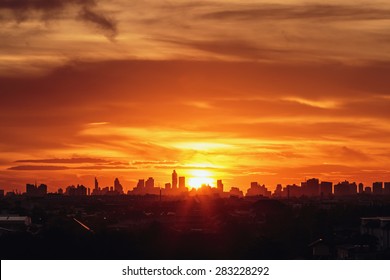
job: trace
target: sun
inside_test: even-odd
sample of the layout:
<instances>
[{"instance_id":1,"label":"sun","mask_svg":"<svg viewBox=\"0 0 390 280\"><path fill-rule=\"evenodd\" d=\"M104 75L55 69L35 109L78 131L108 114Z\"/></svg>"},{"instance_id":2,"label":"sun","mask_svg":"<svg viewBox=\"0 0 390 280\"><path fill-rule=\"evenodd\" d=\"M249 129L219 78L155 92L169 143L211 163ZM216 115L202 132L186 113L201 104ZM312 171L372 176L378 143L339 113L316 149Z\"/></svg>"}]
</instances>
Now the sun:
<instances>
[{"instance_id":1,"label":"sun","mask_svg":"<svg viewBox=\"0 0 390 280\"><path fill-rule=\"evenodd\" d=\"M208 185L212 187L214 186L214 180L210 172L205 170L192 170L191 173L192 176L190 177L188 181L188 185L192 188L196 188L197 189L199 188L203 185Z\"/></svg>"}]
</instances>

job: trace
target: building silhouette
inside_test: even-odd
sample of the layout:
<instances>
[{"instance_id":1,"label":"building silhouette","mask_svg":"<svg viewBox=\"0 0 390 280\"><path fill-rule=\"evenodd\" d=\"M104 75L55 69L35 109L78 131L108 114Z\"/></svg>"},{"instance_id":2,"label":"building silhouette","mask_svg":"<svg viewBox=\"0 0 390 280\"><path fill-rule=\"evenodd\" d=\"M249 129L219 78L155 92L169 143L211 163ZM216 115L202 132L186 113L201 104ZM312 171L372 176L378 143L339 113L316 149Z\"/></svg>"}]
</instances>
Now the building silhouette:
<instances>
[{"instance_id":1,"label":"building silhouette","mask_svg":"<svg viewBox=\"0 0 390 280\"><path fill-rule=\"evenodd\" d=\"M87 188L85 186L81 185L77 185L77 187L76 187L73 185L66 187L65 195L72 196L86 196L87 194Z\"/></svg>"},{"instance_id":2,"label":"building silhouette","mask_svg":"<svg viewBox=\"0 0 390 280\"><path fill-rule=\"evenodd\" d=\"M186 190L185 177L181 176L183 177L179 177L179 190L183 191Z\"/></svg>"},{"instance_id":3,"label":"building silhouette","mask_svg":"<svg viewBox=\"0 0 390 280\"><path fill-rule=\"evenodd\" d=\"M263 185L258 184L258 182L251 182L250 188L247 191L246 196L258 196L271 197L271 191L267 191L269 190Z\"/></svg>"},{"instance_id":4,"label":"building silhouette","mask_svg":"<svg viewBox=\"0 0 390 280\"><path fill-rule=\"evenodd\" d=\"M34 184L26 184L26 195L32 197L42 197L46 195L47 193L47 185L43 184L40 184L38 187L36 183Z\"/></svg>"},{"instance_id":5,"label":"building silhouette","mask_svg":"<svg viewBox=\"0 0 390 280\"><path fill-rule=\"evenodd\" d=\"M114 181L114 191L118 193L119 194L123 194L123 188L121 184L120 183L118 178L117 177Z\"/></svg>"},{"instance_id":6,"label":"building silhouette","mask_svg":"<svg viewBox=\"0 0 390 280\"><path fill-rule=\"evenodd\" d=\"M386 195L390 195L390 182L385 182L384 184L384 188L383 193Z\"/></svg>"},{"instance_id":7,"label":"building silhouette","mask_svg":"<svg viewBox=\"0 0 390 280\"><path fill-rule=\"evenodd\" d=\"M92 195L99 195L101 194L101 190L100 190L98 181L96 177L95 176L94 183L94 188L92 192Z\"/></svg>"},{"instance_id":8,"label":"building silhouette","mask_svg":"<svg viewBox=\"0 0 390 280\"><path fill-rule=\"evenodd\" d=\"M172 177L172 189L176 190L178 185L178 176L175 170L173 170Z\"/></svg>"},{"instance_id":9,"label":"building silhouette","mask_svg":"<svg viewBox=\"0 0 390 280\"><path fill-rule=\"evenodd\" d=\"M229 192L229 196L234 197L242 198L244 196L242 191L237 187L231 187L230 191Z\"/></svg>"},{"instance_id":10,"label":"building silhouette","mask_svg":"<svg viewBox=\"0 0 390 280\"><path fill-rule=\"evenodd\" d=\"M320 184L320 196L323 198L330 197L332 194L333 183L331 182L322 181Z\"/></svg>"},{"instance_id":11,"label":"building silhouette","mask_svg":"<svg viewBox=\"0 0 390 280\"><path fill-rule=\"evenodd\" d=\"M273 195L278 198L281 198L283 195L283 188L281 184L277 184L276 188Z\"/></svg>"},{"instance_id":12,"label":"building silhouette","mask_svg":"<svg viewBox=\"0 0 390 280\"><path fill-rule=\"evenodd\" d=\"M315 197L320 195L320 190L319 179L313 178L301 183L301 187L302 195L309 197Z\"/></svg>"},{"instance_id":13,"label":"building silhouette","mask_svg":"<svg viewBox=\"0 0 390 280\"><path fill-rule=\"evenodd\" d=\"M224 189L224 186L222 180L218 179L220 180L217 180L217 186L218 192L223 193Z\"/></svg>"},{"instance_id":14,"label":"building silhouette","mask_svg":"<svg viewBox=\"0 0 390 280\"><path fill-rule=\"evenodd\" d=\"M349 181L345 181L339 183L334 186L334 195L337 196L347 196L356 195L357 191L357 186L355 182L351 183L347 182Z\"/></svg>"},{"instance_id":15,"label":"building silhouette","mask_svg":"<svg viewBox=\"0 0 390 280\"><path fill-rule=\"evenodd\" d=\"M291 185L287 185L284 190L285 195L284 196L288 198L295 197L300 197L304 194L303 193L300 186L296 185L297 184L293 184Z\"/></svg>"},{"instance_id":16,"label":"building silhouette","mask_svg":"<svg viewBox=\"0 0 390 280\"><path fill-rule=\"evenodd\" d=\"M142 189L146 188L145 187L145 180L143 179L139 179L139 180L136 187Z\"/></svg>"},{"instance_id":17,"label":"building silhouette","mask_svg":"<svg viewBox=\"0 0 390 280\"><path fill-rule=\"evenodd\" d=\"M364 187L363 183L359 183L358 188L358 190L359 194L365 193L364 192Z\"/></svg>"},{"instance_id":18,"label":"building silhouette","mask_svg":"<svg viewBox=\"0 0 390 280\"><path fill-rule=\"evenodd\" d=\"M146 191L150 191L154 189L154 179L153 177L149 177L146 181L145 183L145 187Z\"/></svg>"},{"instance_id":19,"label":"building silhouette","mask_svg":"<svg viewBox=\"0 0 390 280\"><path fill-rule=\"evenodd\" d=\"M374 182L372 186L372 191L374 195L380 195L382 194L383 186L383 182Z\"/></svg>"}]
</instances>

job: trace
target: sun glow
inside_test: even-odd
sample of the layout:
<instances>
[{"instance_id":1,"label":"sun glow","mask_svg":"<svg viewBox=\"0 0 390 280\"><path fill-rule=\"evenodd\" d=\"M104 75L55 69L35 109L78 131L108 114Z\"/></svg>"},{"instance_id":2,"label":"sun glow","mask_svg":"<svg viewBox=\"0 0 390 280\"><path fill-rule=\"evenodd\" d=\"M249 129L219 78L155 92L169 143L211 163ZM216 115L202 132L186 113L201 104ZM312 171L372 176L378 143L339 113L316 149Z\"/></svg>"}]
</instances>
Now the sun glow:
<instances>
[{"instance_id":1,"label":"sun glow","mask_svg":"<svg viewBox=\"0 0 390 280\"><path fill-rule=\"evenodd\" d=\"M212 187L214 186L214 178L213 180L212 175L209 171L203 170L193 170L191 173L192 177L190 177L188 181L188 185L192 188L196 188L197 189L201 187L203 185L208 185Z\"/></svg>"}]
</instances>

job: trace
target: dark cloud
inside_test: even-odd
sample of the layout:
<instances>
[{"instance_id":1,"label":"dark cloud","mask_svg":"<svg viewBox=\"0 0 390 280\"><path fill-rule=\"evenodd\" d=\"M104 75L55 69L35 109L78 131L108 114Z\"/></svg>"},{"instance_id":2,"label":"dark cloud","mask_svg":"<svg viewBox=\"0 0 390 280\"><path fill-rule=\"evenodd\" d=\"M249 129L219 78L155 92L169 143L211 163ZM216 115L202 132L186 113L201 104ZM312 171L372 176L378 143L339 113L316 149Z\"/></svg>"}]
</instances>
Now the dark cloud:
<instances>
[{"instance_id":1,"label":"dark cloud","mask_svg":"<svg viewBox=\"0 0 390 280\"><path fill-rule=\"evenodd\" d=\"M94 5L96 1L92 0L16 0L18 1L12 0L2 0L0 3L0 9L23 10L33 9L40 10L50 10L62 8L67 5Z\"/></svg>"},{"instance_id":2,"label":"dark cloud","mask_svg":"<svg viewBox=\"0 0 390 280\"><path fill-rule=\"evenodd\" d=\"M44 159L34 160L30 159L24 160L18 160L14 162L19 163L47 163L51 164L64 163L68 164L70 163L74 164L87 163L109 163L110 161L102 159L90 158L71 158L67 159L59 158L56 158L52 159Z\"/></svg>"},{"instance_id":3,"label":"dark cloud","mask_svg":"<svg viewBox=\"0 0 390 280\"><path fill-rule=\"evenodd\" d=\"M114 39L117 34L117 23L111 18L105 15L101 12L98 12L93 10L88 7L83 7L79 15L81 19L87 22L89 22L93 24L99 28L106 36L112 40Z\"/></svg>"},{"instance_id":4,"label":"dark cloud","mask_svg":"<svg viewBox=\"0 0 390 280\"><path fill-rule=\"evenodd\" d=\"M71 7L78 7L79 13L75 17L87 23L91 23L109 39L113 40L117 34L117 25L116 21L108 16L102 11L98 11L96 8L98 1L94 0L19 0L15 1L11 0L5 0L0 2L0 13L9 11L14 18L19 22L23 21L30 18L37 17L45 21L53 20L59 18Z\"/></svg>"},{"instance_id":5,"label":"dark cloud","mask_svg":"<svg viewBox=\"0 0 390 280\"><path fill-rule=\"evenodd\" d=\"M181 165L177 164L179 165L159 165L153 166L153 168L158 169L176 170L178 169L181 170L192 170L196 169L209 170L215 170L219 168L208 166L201 166Z\"/></svg>"},{"instance_id":6,"label":"dark cloud","mask_svg":"<svg viewBox=\"0 0 390 280\"><path fill-rule=\"evenodd\" d=\"M134 161L130 164L135 165L151 165L149 164L158 165L170 165L175 164L178 162L176 161L171 161L166 160L162 161Z\"/></svg>"},{"instance_id":7,"label":"dark cloud","mask_svg":"<svg viewBox=\"0 0 390 280\"><path fill-rule=\"evenodd\" d=\"M94 166L82 166L75 168L71 168L69 169L86 170L132 170L136 169L135 167L131 167L127 165L113 165L115 166L107 165L98 165Z\"/></svg>"},{"instance_id":8,"label":"dark cloud","mask_svg":"<svg viewBox=\"0 0 390 280\"><path fill-rule=\"evenodd\" d=\"M68 167L64 166L49 166L51 165L45 166L38 166L26 165L22 165L20 166L16 166L8 168L8 170L28 171L36 171L41 170L52 171L65 170L69 169Z\"/></svg>"},{"instance_id":9,"label":"dark cloud","mask_svg":"<svg viewBox=\"0 0 390 280\"><path fill-rule=\"evenodd\" d=\"M108 94L114 99L120 96L131 96L132 100L164 100L175 95L180 91L191 95L183 98L209 96L207 89L214 88L220 88L224 92L213 90L213 96L236 97L235 91L239 91L246 95L259 95L259 89L272 91L273 95L281 92L309 97L350 95L349 89L355 90L354 97L358 97L363 92L388 94L390 87L388 76L390 64L386 63L375 63L358 66L346 66L338 64L301 65L293 65L285 64L271 65L255 63L233 62L160 61L107 61L95 63L74 63L58 68L43 78L0 78L0 86L3 92L10 92L0 96L2 100L19 100L18 104L25 102L32 105L38 103L74 104L85 99L99 101L106 98ZM12 96L23 93L26 98L17 98ZM36 93L35 101L29 98L31 93ZM256 48L248 46L249 51ZM218 49L210 46L209 49Z\"/></svg>"},{"instance_id":10,"label":"dark cloud","mask_svg":"<svg viewBox=\"0 0 390 280\"><path fill-rule=\"evenodd\" d=\"M42 20L52 19L58 17L66 9L72 6L79 7L92 7L96 5L95 0L16 0L18 1L10 0L4 0L0 2L0 11L10 11L14 16L17 20L22 20L36 16L37 12Z\"/></svg>"},{"instance_id":11,"label":"dark cloud","mask_svg":"<svg viewBox=\"0 0 390 280\"><path fill-rule=\"evenodd\" d=\"M242 5L224 10L220 11L206 13L200 16L202 18L220 20L263 20L306 19L342 20L384 20L390 18L390 11L385 9L361 5L321 5L317 4L295 5L265 4L258 5Z\"/></svg>"},{"instance_id":12,"label":"dark cloud","mask_svg":"<svg viewBox=\"0 0 390 280\"><path fill-rule=\"evenodd\" d=\"M19 166L15 166L8 168L8 170L21 171L49 171L70 170L111 170L130 169L135 169L134 167L130 167L125 165L102 165L80 166L66 166L44 165L21 165Z\"/></svg>"}]
</instances>

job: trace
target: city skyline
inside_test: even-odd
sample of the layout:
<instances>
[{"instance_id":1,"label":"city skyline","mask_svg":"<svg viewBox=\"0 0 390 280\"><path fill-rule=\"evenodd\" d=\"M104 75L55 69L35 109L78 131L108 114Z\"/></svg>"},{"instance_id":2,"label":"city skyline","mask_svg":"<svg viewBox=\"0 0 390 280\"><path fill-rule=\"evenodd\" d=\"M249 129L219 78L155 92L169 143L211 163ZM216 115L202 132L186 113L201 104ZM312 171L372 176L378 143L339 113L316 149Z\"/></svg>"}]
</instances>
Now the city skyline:
<instances>
[{"instance_id":1,"label":"city skyline","mask_svg":"<svg viewBox=\"0 0 390 280\"><path fill-rule=\"evenodd\" d=\"M320 2L299 0L243 1L234 0L190 1L105 1L21 0L0 2L0 51L0 189L12 190L30 182L45 182L50 188L75 184L91 185L96 175L102 184L110 185L117 176L126 189L136 185L138 178L147 179L151 176L164 187L166 174L174 169L179 170L188 185L200 183L202 176L214 184L221 178L225 186L249 186L248 182L258 181L268 186L299 184L307 178L321 178L325 181L340 182L344 180L362 182L365 186L377 181L387 181L390 174L390 125L388 121L390 114L390 47L387 26L390 4L377 0L357 2L350 0Z\"/></svg>"},{"instance_id":2,"label":"city skyline","mask_svg":"<svg viewBox=\"0 0 390 280\"><path fill-rule=\"evenodd\" d=\"M312 197L330 198L334 197L353 196L357 194L374 195L390 195L390 181L375 181L370 185L366 185L362 183L350 182L346 180L338 182L330 182L315 178L306 179L298 184L292 183L284 185L278 184L275 186L267 186L256 181L250 182L249 187L241 186L226 186L221 179L217 179L211 185L212 179L199 177L194 181L199 185L194 185L186 184L186 176L180 176L174 169L171 175L171 181L163 184L156 182L152 176L147 179L139 179L136 185L127 188L123 186L117 177L113 181L114 185L99 186L99 180L95 177L93 186L81 184L77 183L77 188L74 184L67 186L61 186L56 189L52 188L50 190L45 183L38 184L36 180L34 184L26 183L24 192L20 188L9 191L0 188L1 196L7 195L8 196L24 194L31 196L45 196L47 193L74 196L79 196L120 195L133 195L137 196L150 195L177 196L198 195L215 195L223 197L235 196L239 197L250 196L260 196L269 198Z\"/></svg>"}]
</instances>

